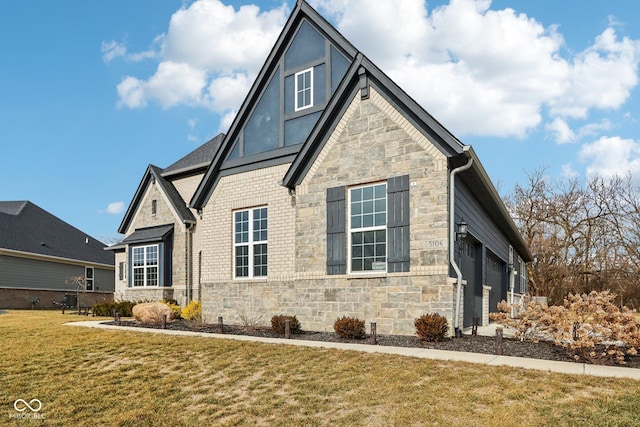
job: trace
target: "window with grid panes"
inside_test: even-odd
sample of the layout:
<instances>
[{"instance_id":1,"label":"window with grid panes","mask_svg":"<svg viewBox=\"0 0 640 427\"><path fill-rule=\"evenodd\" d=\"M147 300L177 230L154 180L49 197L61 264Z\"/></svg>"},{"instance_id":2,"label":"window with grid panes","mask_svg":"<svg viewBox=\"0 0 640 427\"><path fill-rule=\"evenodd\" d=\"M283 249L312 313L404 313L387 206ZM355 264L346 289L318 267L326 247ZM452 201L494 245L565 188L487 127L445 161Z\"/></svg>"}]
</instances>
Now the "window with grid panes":
<instances>
[{"instance_id":1,"label":"window with grid panes","mask_svg":"<svg viewBox=\"0 0 640 427\"><path fill-rule=\"evenodd\" d=\"M158 270L159 256L158 258L159 248L158 244L147 246L133 247L132 261L133 277L132 283L134 287L151 286L158 286Z\"/></svg>"},{"instance_id":2,"label":"window with grid panes","mask_svg":"<svg viewBox=\"0 0 640 427\"><path fill-rule=\"evenodd\" d=\"M258 208L248 209L234 212L234 277L241 278L263 277L267 276L267 270L268 258L267 254L268 242L268 211L267 207L260 207Z\"/></svg>"},{"instance_id":3,"label":"window with grid panes","mask_svg":"<svg viewBox=\"0 0 640 427\"><path fill-rule=\"evenodd\" d=\"M387 192L386 183L351 188L349 192L349 226L350 272L373 271L386 271L387 265L386 259L387 253Z\"/></svg>"}]
</instances>

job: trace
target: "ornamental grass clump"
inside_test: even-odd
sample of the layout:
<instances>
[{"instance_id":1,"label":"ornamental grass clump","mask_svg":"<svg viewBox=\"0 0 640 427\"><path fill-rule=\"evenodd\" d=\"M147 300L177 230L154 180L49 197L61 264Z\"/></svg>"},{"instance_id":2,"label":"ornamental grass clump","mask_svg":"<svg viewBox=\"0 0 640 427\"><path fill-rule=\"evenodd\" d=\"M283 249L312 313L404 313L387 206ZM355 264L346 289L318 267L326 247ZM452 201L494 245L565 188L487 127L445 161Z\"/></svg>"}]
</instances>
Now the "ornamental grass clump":
<instances>
[{"instance_id":1,"label":"ornamental grass clump","mask_svg":"<svg viewBox=\"0 0 640 427\"><path fill-rule=\"evenodd\" d=\"M511 318L510 314L515 306L502 301L498 306L500 313L493 313L489 316L498 323L514 329L516 336L523 340L551 340L566 349L568 354L576 360L599 364L614 363L625 364L625 355L636 355L640 346L640 324L634 312L625 307L620 309L615 304L616 295L608 291L598 292L594 291L589 294L576 295L570 294L566 297L562 306L553 306L549 307L544 304L528 303L520 318Z\"/></svg>"},{"instance_id":2,"label":"ornamental grass clump","mask_svg":"<svg viewBox=\"0 0 640 427\"><path fill-rule=\"evenodd\" d=\"M285 329L286 321L289 320L290 322L290 333L296 334L301 332L301 325L296 316L284 315L274 315L271 319L272 330L280 334L285 334Z\"/></svg>"},{"instance_id":3,"label":"ornamental grass clump","mask_svg":"<svg viewBox=\"0 0 640 427\"><path fill-rule=\"evenodd\" d=\"M361 339L366 337L365 325L365 321L354 317L343 316L343 317L337 319L334 324L334 330L337 335L341 338L348 339Z\"/></svg>"},{"instance_id":4,"label":"ornamental grass clump","mask_svg":"<svg viewBox=\"0 0 640 427\"><path fill-rule=\"evenodd\" d=\"M414 323L416 330L416 334L420 340L431 342L439 342L444 340L447 334L448 328L448 323L446 317L436 313L432 314L425 314L415 319Z\"/></svg>"}]
</instances>

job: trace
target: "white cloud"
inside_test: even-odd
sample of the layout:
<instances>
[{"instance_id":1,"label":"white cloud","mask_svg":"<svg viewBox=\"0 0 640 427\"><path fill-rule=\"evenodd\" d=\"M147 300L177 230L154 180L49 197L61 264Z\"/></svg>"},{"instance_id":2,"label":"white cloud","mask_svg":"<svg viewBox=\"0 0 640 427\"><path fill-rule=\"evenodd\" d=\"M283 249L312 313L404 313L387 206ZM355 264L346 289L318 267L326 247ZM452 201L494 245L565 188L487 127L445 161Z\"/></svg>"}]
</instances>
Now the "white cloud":
<instances>
[{"instance_id":1,"label":"white cloud","mask_svg":"<svg viewBox=\"0 0 640 427\"><path fill-rule=\"evenodd\" d=\"M562 144L576 141L576 136L565 120L557 116L553 121L549 123L545 126L546 130L550 132L555 136L555 140L558 144Z\"/></svg>"},{"instance_id":2,"label":"white cloud","mask_svg":"<svg viewBox=\"0 0 640 427\"><path fill-rule=\"evenodd\" d=\"M157 102L165 109L180 105L185 105L205 107L221 114L238 108L282 28L289 12L286 4L272 10L262 11L255 5L242 6L237 10L217 0L200 0L183 7L173 14L166 35L157 36L153 44L159 46L159 64L154 74L146 79L128 76L118 85L119 105L131 108L145 107L149 101ZM146 52L126 55L130 60L152 57L155 52L153 48Z\"/></svg>"},{"instance_id":3,"label":"white cloud","mask_svg":"<svg viewBox=\"0 0 640 427\"><path fill-rule=\"evenodd\" d=\"M637 73L640 50L639 42L627 38L619 39L612 27L619 24L610 17L610 27L597 37L592 46L574 55L563 53L564 39L553 22L545 25L533 18L510 9L492 10L490 0L452 0L447 4L426 12L424 0L402 0L374 7L366 0L316 0L311 3L331 18L345 35L431 113L457 135L470 134L505 137L509 136L522 137L544 121L543 111L549 109L552 121L547 129L564 142L570 141L570 128L560 129L566 118L586 118L591 109L617 109L629 98L630 90L638 84Z\"/></svg>"},{"instance_id":4,"label":"white cloud","mask_svg":"<svg viewBox=\"0 0 640 427\"><path fill-rule=\"evenodd\" d=\"M571 164L566 164L562 165L562 174L564 178L571 179L576 177L579 175L577 171L574 170Z\"/></svg>"},{"instance_id":5,"label":"white cloud","mask_svg":"<svg viewBox=\"0 0 640 427\"><path fill-rule=\"evenodd\" d=\"M124 210L125 206L124 202L120 201L116 202L114 202L109 204L106 209L105 213L116 215L121 214Z\"/></svg>"},{"instance_id":6,"label":"white cloud","mask_svg":"<svg viewBox=\"0 0 640 427\"><path fill-rule=\"evenodd\" d=\"M121 82L117 87L117 91L119 96L118 107L122 107L123 106L131 108L138 108L146 106L147 103L144 91L144 82L134 77L128 76L121 81Z\"/></svg>"},{"instance_id":7,"label":"white cloud","mask_svg":"<svg viewBox=\"0 0 640 427\"><path fill-rule=\"evenodd\" d=\"M121 57L126 55L127 50L125 45L113 41L105 42L103 41L101 45L101 50L103 54L103 61L108 63L112 60L117 57Z\"/></svg>"},{"instance_id":8,"label":"white cloud","mask_svg":"<svg viewBox=\"0 0 640 427\"><path fill-rule=\"evenodd\" d=\"M579 155L580 160L588 164L586 171L589 176L598 175L596 176L611 177L617 175L623 176L630 172L633 176L640 174L640 141L635 141L631 139L625 139L618 137L603 137L591 143L584 144L581 149Z\"/></svg>"},{"instance_id":9,"label":"white cloud","mask_svg":"<svg viewBox=\"0 0 640 427\"><path fill-rule=\"evenodd\" d=\"M426 0L402 0L373 3L369 0L312 0L311 4L325 16L358 48L458 137L467 134L504 137L523 137L542 124L559 142L568 142L580 137L580 131L570 129L567 120L586 120L591 111L618 109L629 99L631 90L638 85L638 64L640 60L640 42L615 34L619 23L611 16L609 26L584 51L573 54L564 49L564 40L555 23L544 23L510 8L499 10L491 9L491 0L452 0L448 4L429 10ZM151 77L128 76L118 85L119 105L134 108L144 107L149 102L157 102L165 108L181 105L204 106L221 115L225 124L234 115L285 22L289 12L286 4L263 12L254 4L235 9L219 0L199 0L184 6L172 16L166 33L157 37L150 52L158 51L158 68ZM122 54L121 46L114 42L113 46L102 53L112 58Z\"/></svg>"},{"instance_id":10,"label":"white cloud","mask_svg":"<svg viewBox=\"0 0 640 427\"><path fill-rule=\"evenodd\" d=\"M565 116L585 119L590 109L617 109L629 98L631 89L638 85L638 65L640 58L640 42L624 38L619 41L613 28L608 28L597 37L595 43L584 51L578 54L571 65L571 73L565 83L566 89L561 97L556 97L549 100L552 113Z\"/></svg>"}]
</instances>

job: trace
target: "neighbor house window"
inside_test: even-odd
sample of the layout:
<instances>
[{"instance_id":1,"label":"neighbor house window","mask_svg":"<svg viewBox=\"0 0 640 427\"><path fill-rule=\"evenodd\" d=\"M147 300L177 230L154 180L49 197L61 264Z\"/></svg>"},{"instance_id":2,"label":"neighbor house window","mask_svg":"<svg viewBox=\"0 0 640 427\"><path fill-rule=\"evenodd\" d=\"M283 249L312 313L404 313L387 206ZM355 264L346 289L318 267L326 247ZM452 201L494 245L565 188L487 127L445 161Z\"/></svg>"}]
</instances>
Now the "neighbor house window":
<instances>
[{"instance_id":1,"label":"neighbor house window","mask_svg":"<svg viewBox=\"0 0 640 427\"><path fill-rule=\"evenodd\" d=\"M295 112L313 106L313 67L295 74L295 92L296 96L295 101Z\"/></svg>"},{"instance_id":2,"label":"neighbor house window","mask_svg":"<svg viewBox=\"0 0 640 427\"><path fill-rule=\"evenodd\" d=\"M132 248L133 280L133 287L150 286L158 286L158 277L159 245L151 245Z\"/></svg>"},{"instance_id":3,"label":"neighbor house window","mask_svg":"<svg viewBox=\"0 0 640 427\"><path fill-rule=\"evenodd\" d=\"M126 279L126 263L124 262L119 262L119 280L123 280Z\"/></svg>"},{"instance_id":4,"label":"neighbor house window","mask_svg":"<svg viewBox=\"0 0 640 427\"><path fill-rule=\"evenodd\" d=\"M267 276L267 267L268 209L265 207L256 208L238 211L234 212L234 274L236 278L246 277L246 278Z\"/></svg>"},{"instance_id":5,"label":"neighbor house window","mask_svg":"<svg viewBox=\"0 0 640 427\"><path fill-rule=\"evenodd\" d=\"M357 187L349 189L349 229L350 271L354 272L369 271L387 271L387 192L386 183L379 184Z\"/></svg>"},{"instance_id":6,"label":"neighbor house window","mask_svg":"<svg viewBox=\"0 0 640 427\"><path fill-rule=\"evenodd\" d=\"M88 290L94 290L94 268L92 267L86 267L85 270L85 289Z\"/></svg>"}]
</instances>

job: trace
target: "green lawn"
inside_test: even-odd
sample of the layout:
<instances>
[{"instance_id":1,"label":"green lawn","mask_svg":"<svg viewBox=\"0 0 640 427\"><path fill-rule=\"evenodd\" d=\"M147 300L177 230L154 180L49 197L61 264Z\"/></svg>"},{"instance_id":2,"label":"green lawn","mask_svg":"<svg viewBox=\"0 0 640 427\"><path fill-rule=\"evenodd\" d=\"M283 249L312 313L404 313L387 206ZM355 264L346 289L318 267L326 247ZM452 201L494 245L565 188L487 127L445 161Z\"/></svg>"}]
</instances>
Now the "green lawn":
<instances>
[{"instance_id":1,"label":"green lawn","mask_svg":"<svg viewBox=\"0 0 640 427\"><path fill-rule=\"evenodd\" d=\"M82 316L43 311L12 311L0 316L0 371L2 375L0 425L181 426L240 426L267 425L290 426L518 426L538 425L545 426L640 426L640 383L636 381L555 374L533 371L334 350L325 350L194 337L180 337L137 332L65 327L64 322L87 319ZM42 401L42 409L36 413L15 411L14 402L18 399ZM37 416L45 419L20 419L19 414L31 417Z\"/></svg>"}]
</instances>

